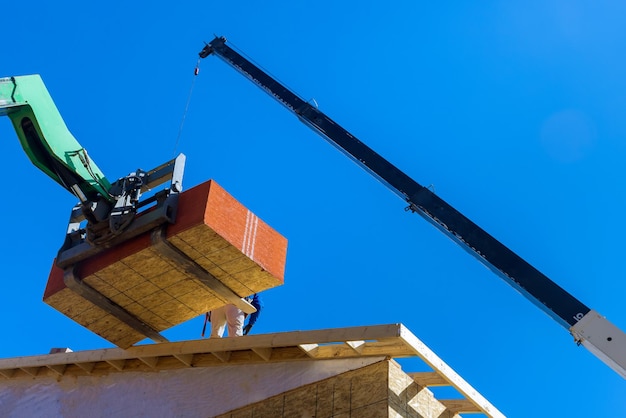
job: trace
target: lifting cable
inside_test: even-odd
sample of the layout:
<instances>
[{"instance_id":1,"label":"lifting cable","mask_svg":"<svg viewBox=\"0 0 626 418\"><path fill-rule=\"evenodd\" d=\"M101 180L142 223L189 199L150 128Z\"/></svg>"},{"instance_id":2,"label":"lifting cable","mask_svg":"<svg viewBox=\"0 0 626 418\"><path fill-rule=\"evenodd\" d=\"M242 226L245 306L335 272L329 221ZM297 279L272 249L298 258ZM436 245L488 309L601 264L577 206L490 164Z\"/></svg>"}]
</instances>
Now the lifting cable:
<instances>
[{"instance_id":1,"label":"lifting cable","mask_svg":"<svg viewBox=\"0 0 626 418\"><path fill-rule=\"evenodd\" d=\"M175 157L180 140L184 124L190 103L191 99L196 78L199 73L199 65L202 58L198 58L194 71L193 77L185 106L181 120L173 151ZM231 43L233 49L234 49L243 56L250 61L253 62L252 58L248 57L244 52L238 49L236 45ZM304 99L299 94L295 93L301 100L308 103L312 101L317 109L317 104L314 99L308 101ZM269 71L264 69L260 65L255 63L258 67L262 69L267 73L271 75ZM281 82L279 78L273 77L288 88L290 87L285 83ZM292 88L291 91L296 92Z\"/></svg>"},{"instance_id":2,"label":"lifting cable","mask_svg":"<svg viewBox=\"0 0 626 418\"><path fill-rule=\"evenodd\" d=\"M176 139L174 149L174 156L176 156L176 153L181 136L185 120L188 110L191 99L194 86L196 78L199 73L200 58L199 57L195 67L190 89L188 95L184 110L179 127L178 133Z\"/></svg>"}]
</instances>

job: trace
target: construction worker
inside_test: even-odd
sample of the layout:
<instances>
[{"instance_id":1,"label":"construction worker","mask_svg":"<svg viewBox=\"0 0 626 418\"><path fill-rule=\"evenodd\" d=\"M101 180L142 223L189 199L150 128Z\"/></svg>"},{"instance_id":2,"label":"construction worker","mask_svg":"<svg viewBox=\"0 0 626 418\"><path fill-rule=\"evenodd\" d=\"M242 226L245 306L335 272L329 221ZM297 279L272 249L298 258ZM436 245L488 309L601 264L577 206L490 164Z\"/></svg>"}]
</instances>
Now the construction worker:
<instances>
[{"instance_id":1,"label":"construction worker","mask_svg":"<svg viewBox=\"0 0 626 418\"><path fill-rule=\"evenodd\" d=\"M244 322L247 315L240 309L234 305L229 304L212 311L207 315L207 319L211 321L211 338L222 338L224 334L225 329L228 328L228 337L233 337L247 335L256 321L262 309L262 307L259 295L256 293L246 299L256 308L256 312L249 315L248 322L244 327Z\"/></svg>"}]
</instances>

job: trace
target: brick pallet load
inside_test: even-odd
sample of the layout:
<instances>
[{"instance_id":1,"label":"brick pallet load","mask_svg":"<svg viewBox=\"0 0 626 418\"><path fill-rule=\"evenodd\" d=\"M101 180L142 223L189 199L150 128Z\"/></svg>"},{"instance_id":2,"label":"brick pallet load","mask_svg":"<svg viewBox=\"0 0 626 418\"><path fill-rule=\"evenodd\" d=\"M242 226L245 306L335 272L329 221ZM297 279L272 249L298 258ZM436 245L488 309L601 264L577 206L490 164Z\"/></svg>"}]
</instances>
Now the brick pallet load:
<instances>
[{"instance_id":1,"label":"brick pallet load","mask_svg":"<svg viewBox=\"0 0 626 418\"><path fill-rule=\"evenodd\" d=\"M287 249L287 240L236 200L212 179L180 194L176 222L167 226L160 241L156 243L154 232L141 235L92 257L75 266L73 271L77 281L92 293L96 292L101 303L94 303L66 285L66 273L53 264L43 298L46 303L100 336L122 348L126 348L148 337L124 320L128 315L158 333L239 298L283 284ZM112 305L116 309L107 310L107 304ZM126 315L116 315L120 310Z\"/></svg>"}]
</instances>

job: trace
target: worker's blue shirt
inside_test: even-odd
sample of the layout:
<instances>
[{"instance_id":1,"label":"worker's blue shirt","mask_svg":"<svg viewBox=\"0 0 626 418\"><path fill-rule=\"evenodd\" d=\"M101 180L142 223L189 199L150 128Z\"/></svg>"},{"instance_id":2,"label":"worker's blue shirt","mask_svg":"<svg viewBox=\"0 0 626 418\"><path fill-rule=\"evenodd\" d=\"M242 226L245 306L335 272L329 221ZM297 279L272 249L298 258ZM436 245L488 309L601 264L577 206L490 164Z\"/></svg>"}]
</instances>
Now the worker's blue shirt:
<instances>
[{"instance_id":1,"label":"worker's blue shirt","mask_svg":"<svg viewBox=\"0 0 626 418\"><path fill-rule=\"evenodd\" d=\"M259 295L255 293L252 297L251 302L250 300L251 305L255 307L257 311L249 315L248 321L248 325L253 326L257 320L260 313L262 309L262 306L261 301Z\"/></svg>"}]
</instances>

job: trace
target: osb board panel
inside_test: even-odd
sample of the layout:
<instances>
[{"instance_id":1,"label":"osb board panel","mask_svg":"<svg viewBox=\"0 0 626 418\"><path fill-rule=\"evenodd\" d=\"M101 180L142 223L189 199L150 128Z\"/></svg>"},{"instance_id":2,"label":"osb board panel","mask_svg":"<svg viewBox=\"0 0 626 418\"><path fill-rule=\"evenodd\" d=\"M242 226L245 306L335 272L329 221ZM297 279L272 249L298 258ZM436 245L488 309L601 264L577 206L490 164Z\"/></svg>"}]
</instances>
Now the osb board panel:
<instances>
[{"instance_id":1,"label":"osb board panel","mask_svg":"<svg viewBox=\"0 0 626 418\"><path fill-rule=\"evenodd\" d=\"M128 347L145 337L120 321L81 297L66 287L65 289L55 293L48 298L47 303L54 307L62 313L71 318L81 318L80 324L90 329L92 328L100 330L98 335L124 348Z\"/></svg>"},{"instance_id":2,"label":"osb board panel","mask_svg":"<svg viewBox=\"0 0 626 418\"><path fill-rule=\"evenodd\" d=\"M166 236L169 242L241 297L283 284L287 240L253 214L212 180L180 194L177 222L168 226ZM151 245L150 234L145 234L82 262L76 269L78 276L88 285L157 331L167 329L223 305L227 302L195 277L189 275L178 265L161 256ZM53 265L44 296L45 302L95 333L123 348L146 338L67 289L63 281L63 271Z\"/></svg>"},{"instance_id":3,"label":"osb board panel","mask_svg":"<svg viewBox=\"0 0 626 418\"><path fill-rule=\"evenodd\" d=\"M318 418L331 417L376 418L388 416L388 398L387 394L388 384L388 361L383 361L356 370L347 372L324 380L295 389L243 408L219 416L216 418L247 418L260 416L283 417L314 417Z\"/></svg>"},{"instance_id":4,"label":"osb board panel","mask_svg":"<svg viewBox=\"0 0 626 418\"><path fill-rule=\"evenodd\" d=\"M447 410L433 395L429 390L418 386L410 377L403 372L398 364L392 360L385 360L359 369L351 371L277 395L260 402L220 415L215 418L250 418L264 416L280 418L297 417L337 418L349 417L354 418L381 418L385 417L402 418L453 418L454 414Z\"/></svg>"}]
</instances>

